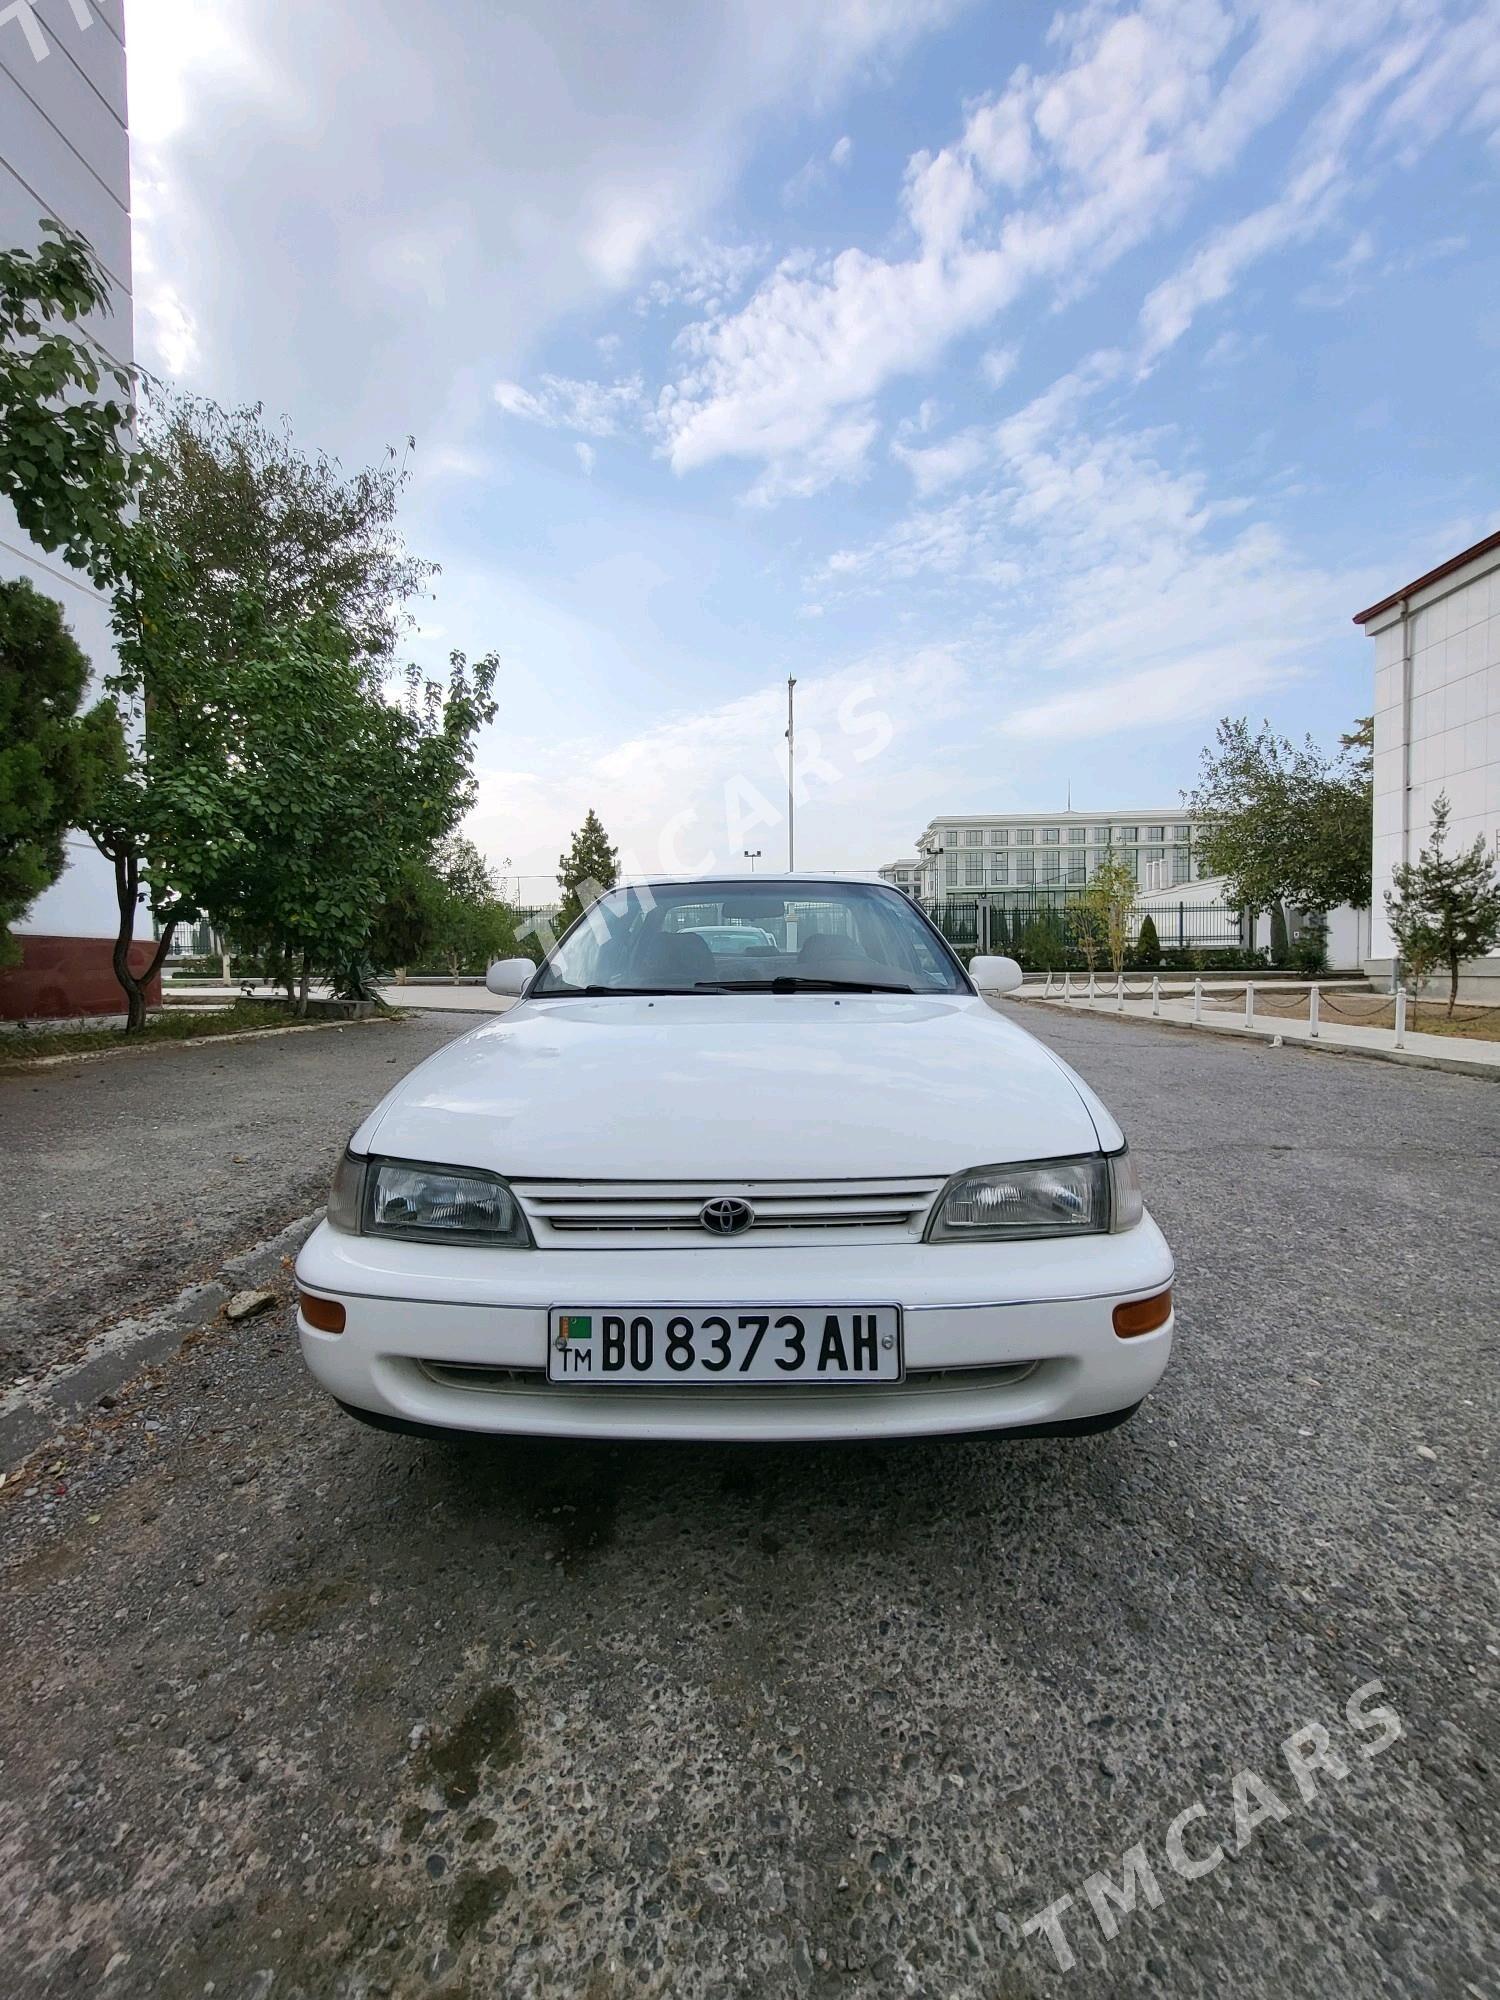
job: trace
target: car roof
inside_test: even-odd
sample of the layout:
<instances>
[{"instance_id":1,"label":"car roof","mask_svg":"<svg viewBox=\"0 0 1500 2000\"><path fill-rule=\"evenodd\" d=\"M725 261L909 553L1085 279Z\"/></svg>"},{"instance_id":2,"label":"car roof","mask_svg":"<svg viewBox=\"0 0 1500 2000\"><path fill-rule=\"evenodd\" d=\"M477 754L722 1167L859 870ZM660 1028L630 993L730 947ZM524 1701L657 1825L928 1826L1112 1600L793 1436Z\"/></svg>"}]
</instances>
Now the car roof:
<instances>
[{"instance_id":1,"label":"car roof","mask_svg":"<svg viewBox=\"0 0 1500 2000\"><path fill-rule=\"evenodd\" d=\"M697 885L721 887L727 884L765 889L780 887L807 888L813 886L834 887L852 884L891 888L878 874L853 872L835 874L825 871L800 871L741 874L723 871L678 875L658 874L623 877L616 886L621 889L693 886Z\"/></svg>"}]
</instances>

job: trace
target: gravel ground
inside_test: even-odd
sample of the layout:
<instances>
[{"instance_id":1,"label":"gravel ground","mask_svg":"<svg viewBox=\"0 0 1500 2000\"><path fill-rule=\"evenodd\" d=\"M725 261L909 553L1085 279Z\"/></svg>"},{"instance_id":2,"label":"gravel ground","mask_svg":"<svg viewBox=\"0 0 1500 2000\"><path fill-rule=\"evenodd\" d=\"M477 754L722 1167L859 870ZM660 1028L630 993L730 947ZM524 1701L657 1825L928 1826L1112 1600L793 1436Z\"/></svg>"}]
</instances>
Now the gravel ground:
<instances>
[{"instance_id":1,"label":"gravel ground","mask_svg":"<svg viewBox=\"0 0 1500 2000\"><path fill-rule=\"evenodd\" d=\"M338 1151L366 1107L402 1072L473 1023L448 1019L404 1018L234 1042L221 1039L0 1073L0 1386L64 1362L86 1343L101 1316L116 1318L168 1297L229 1253L267 1235L321 1200Z\"/></svg>"},{"instance_id":2,"label":"gravel ground","mask_svg":"<svg viewBox=\"0 0 1500 2000\"><path fill-rule=\"evenodd\" d=\"M7 1993L28 1996L581 1996L1013 1999L1027 1995L1484 1995L1497 1987L1494 1289L1500 1089L1470 1080L1031 1010L1021 1016L1099 1086L1128 1128L1181 1267L1178 1356L1136 1423L1094 1441L765 1451L414 1443L353 1427L304 1379L286 1313L203 1333L72 1429L0 1494L5 1565L0 1600L0 1905ZM337 1138L387 1080L389 1043L374 1035L211 1052L198 1092L172 1084L176 1226L231 1149L223 1112ZM128 1082L102 1065L53 1099L102 1163ZM1141 1842L1162 1897L1100 1927L1084 1884ZM1278 1746L1306 1724L1324 1725L1348 1775L1315 1774L1305 1803ZM1378 1678L1404 1732L1377 1754L1344 1713L1352 1691ZM114 1296L101 1261L90 1295L70 1256L51 1282L96 1316ZM1169 1866L1169 1826L1196 1805L1180 1836L1191 1856L1225 1860L1193 1880ZM1060 1898L1071 1972L1025 1921ZM410 1023L403 1057L445 1031ZM261 1274L286 1289L278 1251Z\"/></svg>"}]
</instances>

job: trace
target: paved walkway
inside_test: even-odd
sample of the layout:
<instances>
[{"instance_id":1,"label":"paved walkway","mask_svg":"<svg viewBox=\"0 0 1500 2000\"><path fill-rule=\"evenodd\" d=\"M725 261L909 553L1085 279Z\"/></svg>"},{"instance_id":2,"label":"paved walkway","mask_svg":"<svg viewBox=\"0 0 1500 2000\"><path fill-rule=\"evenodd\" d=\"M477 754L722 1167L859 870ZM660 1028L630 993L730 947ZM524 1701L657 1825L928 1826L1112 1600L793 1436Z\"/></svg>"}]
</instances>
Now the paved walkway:
<instances>
[{"instance_id":1,"label":"paved walkway","mask_svg":"<svg viewBox=\"0 0 1500 2000\"><path fill-rule=\"evenodd\" d=\"M1243 1012L1226 1009L1210 987L1205 987L1201 1020L1197 1020L1191 991L1167 990L1156 1003L1149 997L1127 997L1121 1005L1110 991L1101 991L1092 1003L1076 990L1070 999L1034 986L1012 995L1012 999L1066 1011L1150 1021L1218 1033L1372 1057L1398 1063L1500 1077L1500 1043L1406 1030L1399 1048L1392 1028L1359 1026L1330 1020L1325 1013L1315 1032L1309 1021L1264 1014L1247 1024ZM1127 981L1127 996L1139 991ZM1268 995L1286 987L1266 988Z\"/></svg>"}]
</instances>

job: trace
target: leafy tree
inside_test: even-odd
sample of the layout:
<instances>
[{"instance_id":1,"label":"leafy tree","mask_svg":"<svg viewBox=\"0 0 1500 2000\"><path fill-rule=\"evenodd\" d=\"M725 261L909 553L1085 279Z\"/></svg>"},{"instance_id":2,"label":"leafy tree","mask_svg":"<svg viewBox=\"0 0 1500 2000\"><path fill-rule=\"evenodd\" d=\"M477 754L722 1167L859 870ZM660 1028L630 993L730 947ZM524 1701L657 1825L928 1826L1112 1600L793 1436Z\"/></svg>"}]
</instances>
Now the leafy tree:
<instances>
[{"instance_id":1,"label":"leafy tree","mask_svg":"<svg viewBox=\"0 0 1500 2000\"><path fill-rule=\"evenodd\" d=\"M1198 851L1213 873L1228 877L1232 899L1260 911L1284 902L1317 913L1344 903L1366 908L1370 895L1371 835L1371 782L1362 723L1343 741L1339 756L1330 759L1308 737L1299 748L1264 724L1253 734L1246 720L1223 719L1218 726L1216 748L1204 750L1198 785L1185 798L1196 824Z\"/></svg>"},{"instance_id":2,"label":"leafy tree","mask_svg":"<svg viewBox=\"0 0 1500 2000\"><path fill-rule=\"evenodd\" d=\"M1083 892L1082 904L1103 940L1111 967L1117 977L1123 972L1130 942L1130 923L1137 895L1137 885L1131 866L1117 855L1108 854L1099 864L1095 874Z\"/></svg>"},{"instance_id":3,"label":"leafy tree","mask_svg":"<svg viewBox=\"0 0 1500 2000\"><path fill-rule=\"evenodd\" d=\"M1053 970L1064 966L1067 956L1067 944L1062 924L1055 910L1047 908L1028 921L1020 941L1018 955L1026 970Z\"/></svg>"},{"instance_id":4,"label":"leafy tree","mask_svg":"<svg viewBox=\"0 0 1500 2000\"><path fill-rule=\"evenodd\" d=\"M1136 959L1142 968L1153 969L1160 967L1162 957L1158 933L1152 916L1147 912L1142 921L1136 944Z\"/></svg>"},{"instance_id":5,"label":"leafy tree","mask_svg":"<svg viewBox=\"0 0 1500 2000\"><path fill-rule=\"evenodd\" d=\"M247 597L258 603L269 623L285 626L321 612L339 621L362 663L388 660L406 620L402 610L437 568L408 554L394 529L397 504L409 475L390 449L381 463L350 475L322 452L310 456L297 445L286 422L267 423L259 403L226 411L208 400L168 396L148 410L145 432L152 459L141 497L141 520L159 545L172 551L206 630L229 638L238 630L240 605Z\"/></svg>"},{"instance_id":6,"label":"leafy tree","mask_svg":"<svg viewBox=\"0 0 1500 2000\"><path fill-rule=\"evenodd\" d=\"M408 668L406 700L395 704L368 690L352 645L340 652L323 626L273 628L237 658L231 695L239 750L219 787L221 816L235 838L194 881L197 900L233 932L276 938L297 965L299 1012L313 973L326 974L341 993L367 998L375 917L401 882L411 857L445 836L472 802L471 744L478 727L495 713L490 691L497 664L491 656L470 671L462 654L452 655L446 687Z\"/></svg>"},{"instance_id":7,"label":"leafy tree","mask_svg":"<svg viewBox=\"0 0 1500 2000\"><path fill-rule=\"evenodd\" d=\"M1085 897L1071 904L1069 911L1069 927L1074 942L1084 962L1085 969L1094 974L1104 943L1104 930L1097 910Z\"/></svg>"},{"instance_id":8,"label":"leafy tree","mask_svg":"<svg viewBox=\"0 0 1500 2000\"><path fill-rule=\"evenodd\" d=\"M1272 904L1270 930L1270 962L1273 967L1281 968L1288 964L1290 952L1288 929L1284 904L1278 901Z\"/></svg>"},{"instance_id":9,"label":"leafy tree","mask_svg":"<svg viewBox=\"0 0 1500 2000\"><path fill-rule=\"evenodd\" d=\"M559 857L558 880L564 893L555 925L558 935L562 934L600 894L614 888L618 878L618 852L609 842L603 826L591 807L582 825L574 835L568 851Z\"/></svg>"},{"instance_id":10,"label":"leafy tree","mask_svg":"<svg viewBox=\"0 0 1500 2000\"><path fill-rule=\"evenodd\" d=\"M1434 800L1428 840L1414 864L1401 864L1393 873L1394 888L1385 894L1389 925L1408 964L1446 964L1451 979L1447 1015L1453 1017L1461 962L1486 955L1500 942L1500 881L1481 835L1467 851L1451 856L1444 853L1451 808L1445 791Z\"/></svg>"},{"instance_id":11,"label":"leafy tree","mask_svg":"<svg viewBox=\"0 0 1500 2000\"><path fill-rule=\"evenodd\" d=\"M110 309L110 280L83 238L47 219L36 251L0 251L0 498L10 501L21 526L35 543L104 586L113 578L121 519L139 481L143 463L129 443L134 371L115 362L98 343L81 331L63 333L56 322L74 327L89 314Z\"/></svg>"},{"instance_id":12,"label":"leafy tree","mask_svg":"<svg viewBox=\"0 0 1500 2000\"><path fill-rule=\"evenodd\" d=\"M124 755L112 707L104 701L80 717L78 710L89 680L89 661L68 631L60 606L23 579L0 583L0 966L20 957L8 928L63 870L66 829L78 823L100 782Z\"/></svg>"}]
</instances>

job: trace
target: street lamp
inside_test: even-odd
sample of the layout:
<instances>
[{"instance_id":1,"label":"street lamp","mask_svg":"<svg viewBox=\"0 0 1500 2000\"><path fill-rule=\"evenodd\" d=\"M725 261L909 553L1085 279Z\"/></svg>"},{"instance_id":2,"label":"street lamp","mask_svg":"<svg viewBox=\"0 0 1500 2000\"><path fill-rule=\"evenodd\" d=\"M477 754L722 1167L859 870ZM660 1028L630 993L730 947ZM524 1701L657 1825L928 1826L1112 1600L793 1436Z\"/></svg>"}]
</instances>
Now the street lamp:
<instances>
[{"instance_id":1,"label":"street lamp","mask_svg":"<svg viewBox=\"0 0 1500 2000\"><path fill-rule=\"evenodd\" d=\"M762 850L744 850L744 856L750 861L752 874L754 872L755 862L761 856Z\"/></svg>"},{"instance_id":2,"label":"street lamp","mask_svg":"<svg viewBox=\"0 0 1500 2000\"><path fill-rule=\"evenodd\" d=\"M789 676L787 681L788 703L788 725L785 733L788 750L788 812L787 816L788 838L788 871L792 872L794 868L794 691L796 683L795 677Z\"/></svg>"}]
</instances>

